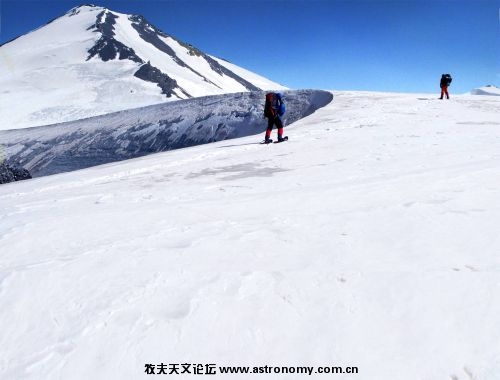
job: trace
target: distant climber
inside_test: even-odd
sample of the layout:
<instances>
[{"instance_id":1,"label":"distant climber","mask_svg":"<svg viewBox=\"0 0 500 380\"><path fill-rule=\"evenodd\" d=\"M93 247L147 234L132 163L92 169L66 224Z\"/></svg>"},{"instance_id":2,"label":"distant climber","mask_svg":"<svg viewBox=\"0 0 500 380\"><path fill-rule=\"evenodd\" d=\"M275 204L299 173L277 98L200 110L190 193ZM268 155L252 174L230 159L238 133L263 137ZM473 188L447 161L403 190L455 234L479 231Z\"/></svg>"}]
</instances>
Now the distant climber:
<instances>
[{"instance_id":1,"label":"distant climber","mask_svg":"<svg viewBox=\"0 0 500 380\"><path fill-rule=\"evenodd\" d=\"M264 117L268 118L268 126L265 134L265 138L264 142L267 144L272 142L271 135L272 129L275 124L278 129L278 142L286 141L288 138L283 136L283 132L284 128L281 118L285 112L286 108L281 94L279 93L271 92L266 94L266 98L264 110Z\"/></svg>"},{"instance_id":2,"label":"distant climber","mask_svg":"<svg viewBox=\"0 0 500 380\"><path fill-rule=\"evenodd\" d=\"M449 87L452 81L452 78L450 74L442 74L442 76L440 82L441 94L440 99L443 99L443 96L446 95L446 98L449 99L448 87Z\"/></svg>"}]
</instances>

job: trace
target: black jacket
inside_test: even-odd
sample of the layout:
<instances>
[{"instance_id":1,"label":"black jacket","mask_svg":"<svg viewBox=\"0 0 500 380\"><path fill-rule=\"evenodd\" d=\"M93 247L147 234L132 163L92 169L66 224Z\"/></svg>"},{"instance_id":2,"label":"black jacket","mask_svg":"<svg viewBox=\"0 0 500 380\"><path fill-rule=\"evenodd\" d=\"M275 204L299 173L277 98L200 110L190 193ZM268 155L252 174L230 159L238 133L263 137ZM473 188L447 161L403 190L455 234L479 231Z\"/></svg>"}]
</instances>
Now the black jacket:
<instances>
[{"instance_id":1,"label":"black jacket","mask_svg":"<svg viewBox=\"0 0 500 380\"><path fill-rule=\"evenodd\" d=\"M440 81L440 86L441 88L445 86L449 86L451 82L452 81L451 76L443 74Z\"/></svg>"}]
</instances>

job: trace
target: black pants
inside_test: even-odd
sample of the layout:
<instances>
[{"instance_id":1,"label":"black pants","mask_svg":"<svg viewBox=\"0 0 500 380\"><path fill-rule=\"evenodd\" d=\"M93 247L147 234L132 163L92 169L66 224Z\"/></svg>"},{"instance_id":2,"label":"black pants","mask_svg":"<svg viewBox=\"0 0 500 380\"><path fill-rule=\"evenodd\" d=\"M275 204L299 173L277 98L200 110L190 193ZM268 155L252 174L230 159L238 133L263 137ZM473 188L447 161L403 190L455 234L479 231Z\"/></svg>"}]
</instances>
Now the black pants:
<instances>
[{"instance_id":1,"label":"black pants","mask_svg":"<svg viewBox=\"0 0 500 380\"><path fill-rule=\"evenodd\" d=\"M268 125L267 129L269 132L272 131L274 124L278 129L278 131L283 128L283 124L282 121L279 116L276 116L274 119L271 117L268 118Z\"/></svg>"}]
</instances>

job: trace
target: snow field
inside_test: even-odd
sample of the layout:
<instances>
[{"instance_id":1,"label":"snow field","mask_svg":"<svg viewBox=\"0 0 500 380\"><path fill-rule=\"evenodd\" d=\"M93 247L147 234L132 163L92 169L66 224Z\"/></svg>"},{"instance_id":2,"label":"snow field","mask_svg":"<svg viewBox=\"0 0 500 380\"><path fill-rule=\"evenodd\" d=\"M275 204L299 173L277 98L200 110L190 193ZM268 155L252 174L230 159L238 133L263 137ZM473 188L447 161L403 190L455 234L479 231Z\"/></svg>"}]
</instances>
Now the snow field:
<instances>
[{"instance_id":1,"label":"snow field","mask_svg":"<svg viewBox=\"0 0 500 380\"><path fill-rule=\"evenodd\" d=\"M0 70L3 74L0 78L0 131L26 128L77 120L88 117L187 98L240 92L248 90L235 79L227 75L221 75L213 70L204 58L190 55L188 49L172 38L160 37L184 63L180 62L141 38L129 19L130 15L110 11L101 7L81 6L47 24L0 47ZM97 56L88 61L89 51L103 34L95 32L96 17L104 11L117 17L114 27L114 39L131 49L145 62L150 62L178 83L189 96L178 88L174 89L174 95L167 98L155 83L142 80L134 76L140 67L139 63L116 57L112 60L104 62ZM258 75L222 60L217 60L221 65L233 70L247 80L255 80L262 89L286 89L276 83ZM105 16L101 16L100 22L105 22Z\"/></svg>"},{"instance_id":2,"label":"snow field","mask_svg":"<svg viewBox=\"0 0 500 380\"><path fill-rule=\"evenodd\" d=\"M258 145L261 135L168 152L122 162L0 186L0 325L7 327L0 336L0 378L145 379L144 364L181 363L251 366L358 366L359 375L336 374L337 379L496 379L500 370L500 331L497 320L500 311L498 170L500 166L500 135L497 98L463 96L440 102L433 95L337 92L332 103L285 129L290 140L284 144ZM272 379L301 379L306 376L279 374ZM255 375L239 375L241 379L255 379ZM236 378L218 373L215 378ZM318 380L328 375L312 374Z\"/></svg>"}]
</instances>

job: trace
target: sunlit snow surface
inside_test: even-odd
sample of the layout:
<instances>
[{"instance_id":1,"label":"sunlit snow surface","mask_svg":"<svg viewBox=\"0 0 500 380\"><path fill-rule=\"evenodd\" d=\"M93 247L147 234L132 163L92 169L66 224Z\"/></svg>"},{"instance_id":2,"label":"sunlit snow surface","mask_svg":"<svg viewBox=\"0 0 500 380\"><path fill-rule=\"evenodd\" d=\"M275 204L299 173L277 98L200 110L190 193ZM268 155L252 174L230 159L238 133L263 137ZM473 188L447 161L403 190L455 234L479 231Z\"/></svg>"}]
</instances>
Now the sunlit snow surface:
<instances>
[{"instance_id":1,"label":"sunlit snow surface","mask_svg":"<svg viewBox=\"0 0 500 380\"><path fill-rule=\"evenodd\" d=\"M259 145L257 135L153 155L127 161L0 186L0 379L147 379L145 364L180 363L250 366L357 366L359 374L313 375L314 379L498 379L500 371L500 234L500 144L499 97L458 96L444 102L431 95L337 92L331 104L287 128L288 143ZM307 375L218 375L214 379L305 379Z\"/></svg>"},{"instance_id":2,"label":"sunlit snow surface","mask_svg":"<svg viewBox=\"0 0 500 380\"><path fill-rule=\"evenodd\" d=\"M500 88L499 88L495 86L485 86L472 90L471 93L473 95L481 95L496 96L500 96Z\"/></svg>"}]
</instances>

